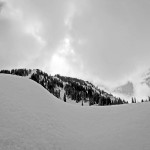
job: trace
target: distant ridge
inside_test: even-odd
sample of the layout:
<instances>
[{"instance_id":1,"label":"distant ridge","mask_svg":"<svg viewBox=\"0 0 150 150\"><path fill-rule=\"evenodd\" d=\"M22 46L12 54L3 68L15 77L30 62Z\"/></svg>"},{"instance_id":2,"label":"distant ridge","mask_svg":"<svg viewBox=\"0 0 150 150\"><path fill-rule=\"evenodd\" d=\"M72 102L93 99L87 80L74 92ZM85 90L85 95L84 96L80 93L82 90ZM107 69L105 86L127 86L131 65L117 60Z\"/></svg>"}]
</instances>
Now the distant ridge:
<instances>
[{"instance_id":1,"label":"distant ridge","mask_svg":"<svg viewBox=\"0 0 150 150\"><path fill-rule=\"evenodd\" d=\"M127 83L116 88L115 88L114 92L121 93L122 95L122 93L128 96L133 96L134 92L134 90L133 83L129 81Z\"/></svg>"}]
</instances>

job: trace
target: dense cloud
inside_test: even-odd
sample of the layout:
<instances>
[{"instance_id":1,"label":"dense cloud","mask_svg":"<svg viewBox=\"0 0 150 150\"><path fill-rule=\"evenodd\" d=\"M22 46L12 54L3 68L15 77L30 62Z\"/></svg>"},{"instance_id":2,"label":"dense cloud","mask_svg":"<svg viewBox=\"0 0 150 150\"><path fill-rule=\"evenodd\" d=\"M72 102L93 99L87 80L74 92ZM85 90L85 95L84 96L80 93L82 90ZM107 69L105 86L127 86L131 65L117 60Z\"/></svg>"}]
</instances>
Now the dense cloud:
<instances>
[{"instance_id":1,"label":"dense cloud","mask_svg":"<svg viewBox=\"0 0 150 150\"><path fill-rule=\"evenodd\" d=\"M147 0L142 0L138 1L134 0L130 1L118 0L62 0L64 1L56 0L10 0L12 1L4 0L0 2L0 68L14 68L18 67L39 68L50 73L59 73L70 76L75 76L97 82L104 82L111 86L130 79L137 69L143 71L143 68L149 68L150 60L149 61L150 47L149 41L150 37L150 23L149 19L150 9L150 2Z\"/></svg>"},{"instance_id":2,"label":"dense cloud","mask_svg":"<svg viewBox=\"0 0 150 150\"><path fill-rule=\"evenodd\" d=\"M74 25L75 33L78 34L78 39L80 38L85 42L81 46L76 44L76 48L82 56L86 56L85 57L86 66L90 69L93 74L98 74L102 78L106 80L116 80L124 78L129 74L133 73L137 68L147 65L149 60L148 59L150 52L149 50L150 46L149 42L150 36L150 30L149 26L150 26L149 15L150 11L149 9L150 3L147 1L116 1L118 0L113 1L109 0L105 1L100 1L91 1L91 5L89 11L88 10L82 18L78 18L74 21Z\"/></svg>"}]
</instances>

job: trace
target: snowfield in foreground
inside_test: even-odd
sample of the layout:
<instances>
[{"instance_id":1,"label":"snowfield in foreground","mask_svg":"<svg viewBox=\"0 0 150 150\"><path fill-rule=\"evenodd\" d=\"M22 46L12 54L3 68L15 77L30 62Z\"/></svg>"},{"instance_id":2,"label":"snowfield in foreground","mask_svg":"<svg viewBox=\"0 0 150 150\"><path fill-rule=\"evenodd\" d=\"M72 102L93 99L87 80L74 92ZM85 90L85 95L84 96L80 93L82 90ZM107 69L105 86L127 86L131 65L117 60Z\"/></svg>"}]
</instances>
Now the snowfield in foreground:
<instances>
[{"instance_id":1,"label":"snowfield in foreground","mask_svg":"<svg viewBox=\"0 0 150 150\"><path fill-rule=\"evenodd\" d=\"M90 107L88 106L83 107L69 104L57 99L48 92L41 86L35 82L26 78L9 75L0 75L0 150L150 150L150 103L143 103L114 106L97 107L95 106Z\"/></svg>"}]
</instances>

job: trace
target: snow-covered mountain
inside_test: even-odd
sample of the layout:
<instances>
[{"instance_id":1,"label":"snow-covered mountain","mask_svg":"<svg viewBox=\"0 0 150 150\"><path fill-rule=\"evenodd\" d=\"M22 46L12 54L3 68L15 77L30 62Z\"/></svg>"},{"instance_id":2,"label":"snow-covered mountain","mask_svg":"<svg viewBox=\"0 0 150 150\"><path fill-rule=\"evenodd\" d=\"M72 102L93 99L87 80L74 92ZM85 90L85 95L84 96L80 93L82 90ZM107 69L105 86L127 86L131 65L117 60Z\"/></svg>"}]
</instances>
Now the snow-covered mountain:
<instances>
[{"instance_id":1,"label":"snow-covered mountain","mask_svg":"<svg viewBox=\"0 0 150 150\"><path fill-rule=\"evenodd\" d=\"M134 92L134 88L133 83L128 81L127 83L118 87L114 90L114 92L121 93L122 93L128 96L133 96Z\"/></svg>"},{"instance_id":2,"label":"snow-covered mountain","mask_svg":"<svg viewBox=\"0 0 150 150\"><path fill-rule=\"evenodd\" d=\"M40 85L33 81L26 78L16 76L0 74L0 150L92 150L99 150L97 149L106 150L149 150L150 146L149 142L150 136L150 121L149 117L150 111L150 103L143 103L104 107L84 107L68 104L70 103L65 103L55 97Z\"/></svg>"},{"instance_id":3,"label":"snow-covered mountain","mask_svg":"<svg viewBox=\"0 0 150 150\"><path fill-rule=\"evenodd\" d=\"M75 78L58 75L58 74L54 76L49 75L46 73L38 69L30 70L32 69L26 70L28 69L14 69L10 71L8 70L4 70L0 71L0 73L10 74L15 75L17 75L29 78L33 80L41 85L51 93L58 98L66 102L67 102L80 105L109 105L122 104L127 103L126 101L117 97L115 97L110 93L106 92L106 91L99 88L90 82Z\"/></svg>"},{"instance_id":4,"label":"snow-covered mountain","mask_svg":"<svg viewBox=\"0 0 150 150\"><path fill-rule=\"evenodd\" d=\"M130 100L132 97L136 97L140 99L139 100L143 99L147 100L149 95L150 97L150 69L149 69L145 71L136 75L134 75L134 77L129 81L128 81L124 84L118 86L114 89L112 93L114 94L118 94L119 96L119 93L121 97L124 96L129 98Z\"/></svg>"},{"instance_id":5,"label":"snow-covered mountain","mask_svg":"<svg viewBox=\"0 0 150 150\"><path fill-rule=\"evenodd\" d=\"M132 97L134 97L134 87L133 83L128 81L128 82L122 85L118 86L112 91L113 95L120 97L127 100L129 102L131 102Z\"/></svg>"}]
</instances>

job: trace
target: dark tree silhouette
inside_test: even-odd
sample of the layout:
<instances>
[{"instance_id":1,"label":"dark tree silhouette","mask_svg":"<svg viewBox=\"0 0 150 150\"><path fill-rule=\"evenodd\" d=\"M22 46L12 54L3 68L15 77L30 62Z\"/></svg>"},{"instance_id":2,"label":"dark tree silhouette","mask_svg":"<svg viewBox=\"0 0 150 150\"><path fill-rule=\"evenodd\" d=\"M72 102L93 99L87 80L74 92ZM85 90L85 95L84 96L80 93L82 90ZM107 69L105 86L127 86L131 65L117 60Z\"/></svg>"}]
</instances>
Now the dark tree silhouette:
<instances>
[{"instance_id":1,"label":"dark tree silhouette","mask_svg":"<svg viewBox=\"0 0 150 150\"><path fill-rule=\"evenodd\" d=\"M66 101L66 94L64 92L64 96L63 99L65 103Z\"/></svg>"}]
</instances>

